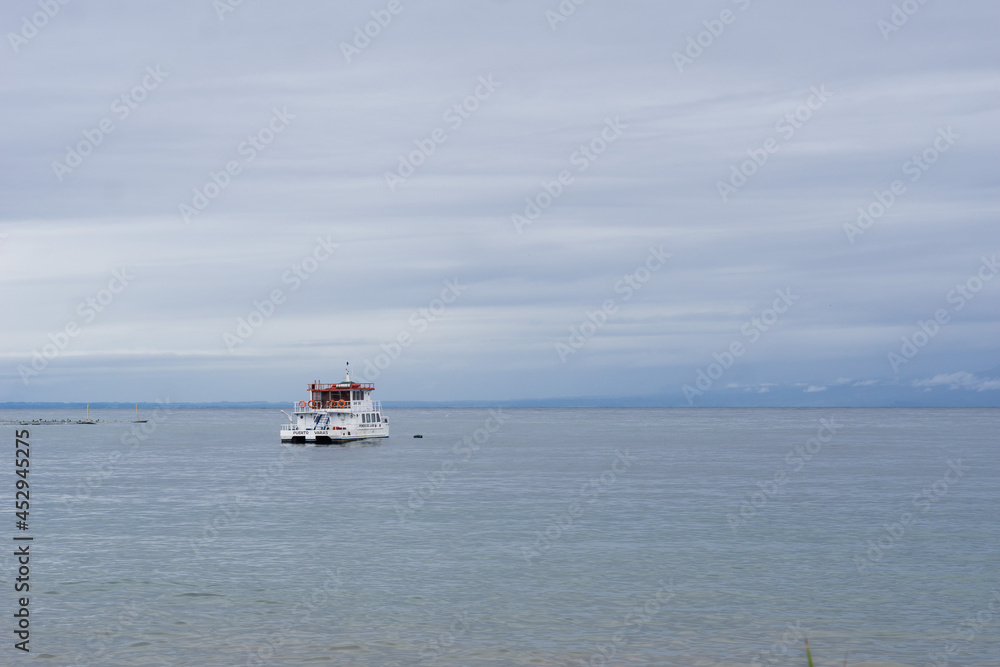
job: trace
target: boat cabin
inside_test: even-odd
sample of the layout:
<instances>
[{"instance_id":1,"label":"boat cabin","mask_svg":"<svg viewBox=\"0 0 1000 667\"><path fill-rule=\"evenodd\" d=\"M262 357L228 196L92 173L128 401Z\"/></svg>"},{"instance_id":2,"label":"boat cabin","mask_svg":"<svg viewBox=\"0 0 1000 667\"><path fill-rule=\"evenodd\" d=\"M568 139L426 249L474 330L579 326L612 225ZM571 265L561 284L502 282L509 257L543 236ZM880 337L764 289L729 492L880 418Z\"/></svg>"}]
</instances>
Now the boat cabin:
<instances>
[{"instance_id":1,"label":"boat cabin","mask_svg":"<svg viewBox=\"0 0 1000 667\"><path fill-rule=\"evenodd\" d=\"M370 402L369 392L374 390L374 383L361 383L345 381L334 384L326 384L319 382L309 384L307 388L311 398L307 407L314 409L349 408L360 403Z\"/></svg>"}]
</instances>

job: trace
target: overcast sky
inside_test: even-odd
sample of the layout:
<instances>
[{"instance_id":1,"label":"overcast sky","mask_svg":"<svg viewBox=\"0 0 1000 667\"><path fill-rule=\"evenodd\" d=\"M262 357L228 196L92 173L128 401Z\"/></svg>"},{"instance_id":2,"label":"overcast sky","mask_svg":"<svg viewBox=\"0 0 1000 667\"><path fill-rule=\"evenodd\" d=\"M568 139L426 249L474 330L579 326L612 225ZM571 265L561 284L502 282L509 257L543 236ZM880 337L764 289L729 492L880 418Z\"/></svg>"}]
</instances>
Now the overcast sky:
<instances>
[{"instance_id":1,"label":"overcast sky","mask_svg":"<svg viewBox=\"0 0 1000 667\"><path fill-rule=\"evenodd\" d=\"M307 381L340 379L345 360L387 400L479 400L600 395L680 395L706 374L693 404L721 389L761 393L779 387L806 397L846 386L902 386L957 396L998 395L1000 288L991 260L999 254L997 157L1000 132L1000 4L986 1L918 2L864 1L562 2L509 0L318 2L15 2L0 9L0 91L3 109L0 196L0 401L298 400ZM859 207L878 215L858 225Z\"/></svg>"}]
</instances>

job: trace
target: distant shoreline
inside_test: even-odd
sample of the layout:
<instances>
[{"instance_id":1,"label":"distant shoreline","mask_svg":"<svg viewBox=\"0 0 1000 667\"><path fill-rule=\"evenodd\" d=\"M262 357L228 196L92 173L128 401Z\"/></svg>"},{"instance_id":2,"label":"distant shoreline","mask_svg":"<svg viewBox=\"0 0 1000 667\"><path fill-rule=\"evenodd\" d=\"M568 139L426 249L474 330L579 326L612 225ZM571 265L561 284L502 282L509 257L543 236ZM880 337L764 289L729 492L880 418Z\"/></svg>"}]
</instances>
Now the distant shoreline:
<instances>
[{"instance_id":1,"label":"distant shoreline","mask_svg":"<svg viewBox=\"0 0 1000 667\"><path fill-rule=\"evenodd\" d=\"M596 399L591 402L586 399L572 400L553 399L532 401L461 401L445 402L383 401L383 406L388 409L424 408L430 409L547 408L609 409L680 409L687 410L716 409L910 409L998 409L1000 405L945 405L921 404L863 405L785 405L777 404L771 405L725 404L698 406L655 404L632 404ZM168 404L173 409L292 409L294 402L181 402ZM0 402L0 410L86 410L89 403L37 402ZM90 402L90 410L134 410L137 403L107 402ZM164 407L162 403L138 402L140 411Z\"/></svg>"}]
</instances>

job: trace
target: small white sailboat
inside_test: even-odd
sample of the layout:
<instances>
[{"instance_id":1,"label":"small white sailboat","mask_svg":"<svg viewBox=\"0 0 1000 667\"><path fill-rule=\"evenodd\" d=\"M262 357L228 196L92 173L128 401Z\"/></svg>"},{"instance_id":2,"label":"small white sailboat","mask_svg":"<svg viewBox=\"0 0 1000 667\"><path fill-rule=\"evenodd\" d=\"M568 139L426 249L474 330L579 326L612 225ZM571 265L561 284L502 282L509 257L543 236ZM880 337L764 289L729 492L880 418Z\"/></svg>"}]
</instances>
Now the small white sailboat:
<instances>
[{"instance_id":1,"label":"small white sailboat","mask_svg":"<svg viewBox=\"0 0 1000 667\"><path fill-rule=\"evenodd\" d=\"M98 422L92 421L90 420L89 415L89 403L87 406L87 415L86 420L78 420L77 424L95 424Z\"/></svg>"}]
</instances>

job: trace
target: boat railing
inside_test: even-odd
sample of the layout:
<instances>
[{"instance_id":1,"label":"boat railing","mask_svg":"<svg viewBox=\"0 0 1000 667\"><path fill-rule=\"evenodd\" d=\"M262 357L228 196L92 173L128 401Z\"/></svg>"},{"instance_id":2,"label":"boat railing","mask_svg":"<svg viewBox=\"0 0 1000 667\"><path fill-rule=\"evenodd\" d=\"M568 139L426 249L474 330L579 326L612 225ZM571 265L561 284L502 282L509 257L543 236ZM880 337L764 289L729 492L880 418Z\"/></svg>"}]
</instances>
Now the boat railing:
<instances>
[{"instance_id":1,"label":"boat railing","mask_svg":"<svg viewBox=\"0 0 1000 667\"><path fill-rule=\"evenodd\" d=\"M305 406L293 405L295 413L307 413L321 409L352 410L352 406L358 402L345 401L343 406L337 405L338 402L323 402L321 406L319 401L305 401L306 405ZM327 403L332 403L328 407Z\"/></svg>"},{"instance_id":2,"label":"boat railing","mask_svg":"<svg viewBox=\"0 0 1000 667\"><path fill-rule=\"evenodd\" d=\"M353 413L364 412L377 412L381 413L381 401L364 400L366 401L345 401L345 405L332 405L328 408L325 403L322 407L311 407L310 404L314 405L319 402L306 401L306 406L300 406L297 402L292 405L295 414L302 413L312 412L317 409L332 409L349 411Z\"/></svg>"},{"instance_id":3,"label":"boat railing","mask_svg":"<svg viewBox=\"0 0 1000 667\"><path fill-rule=\"evenodd\" d=\"M374 383L352 383L352 386L348 387L340 387L338 382L329 384L325 383L310 383L307 387L307 391L339 391L360 390L374 391Z\"/></svg>"}]
</instances>

